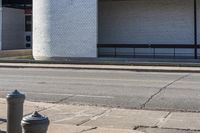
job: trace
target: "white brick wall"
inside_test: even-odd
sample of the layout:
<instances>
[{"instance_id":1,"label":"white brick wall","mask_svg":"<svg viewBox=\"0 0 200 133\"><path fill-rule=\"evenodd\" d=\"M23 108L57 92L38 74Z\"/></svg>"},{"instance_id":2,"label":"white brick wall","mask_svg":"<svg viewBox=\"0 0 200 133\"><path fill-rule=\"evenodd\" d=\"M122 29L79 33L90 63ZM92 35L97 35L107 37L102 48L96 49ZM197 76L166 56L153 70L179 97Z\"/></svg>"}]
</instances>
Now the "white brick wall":
<instances>
[{"instance_id":1,"label":"white brick wall","mask_svg":"<svg viewBox=\"0 0 200 133\"><path fill-rule=\"evenodd\" d=\"M98 43L104 44L111 43L117 44L117 43L121 44L125 43L126 44L194 44L194 15L193 0L131 0L129 1L104 1L100 2L99 9L99 36ZM148 53L146 54L154 53L152 49L147 50L143 49L136 49L137 54L143 53ZM184 52L191 54L193 53L193 50L186 50L182 49L175 52L179 53ZM166 48L165 50L159 49L155 52L160 53L166 53ZM123 50L118 49L118 53L122 52L134 51L132 50ZM173 50L167 50L169 53L173 53ZM107 50L101 50L101 52L105 52ZM199 29L200 32L200 26Z\"/></svg>"},{"instance_id":2,"label":"white brick wall","mask_svg":"<svg viewBox=\"0 0 200 133\"><path fill-rule=\"evenodd\" d=\"M61 1L53 0L33 0L33 54L35 59L38 59L54 57L97 57L97 46L96 48L97 40L97 0L59 0Z\"/></svg>"}]
</instances>

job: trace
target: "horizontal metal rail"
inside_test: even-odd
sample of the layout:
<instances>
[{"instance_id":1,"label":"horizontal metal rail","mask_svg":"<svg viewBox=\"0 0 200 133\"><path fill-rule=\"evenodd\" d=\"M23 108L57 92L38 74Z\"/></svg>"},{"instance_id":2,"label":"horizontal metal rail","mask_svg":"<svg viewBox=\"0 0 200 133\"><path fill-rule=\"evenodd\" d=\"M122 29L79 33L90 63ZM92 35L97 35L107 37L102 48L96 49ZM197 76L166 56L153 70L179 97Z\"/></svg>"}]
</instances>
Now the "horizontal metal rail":
<instances>
[{"instance_id":1,"label":"horizontal metal rail","mask_svg":"<svg viewBox=\"0 0 200 133\"><path fill-rule=\"evenodd\" d=\"M155 59L157 56L157 54L162 54L160 53L156 53L156 49L173 49L173 53L169 53L167 54L172 54L172 58L173 56L174 58L180 54L178 53L176 53L176 49L196 49L200 48L200 45L188 44L97 44L97 47L100 48L113 48L114 50L113 56L111 57L117 57L118 55L117 49L120 48L128 48L133 49L132 54L130 56L132 55L134 57L139 56L137 55L135 50L139 48L149 48L153 49L153 51L152 55ZM168 53L163 53L163 55L166 54ZM187 55L187 54L188 53L184 54ZM98 55L101 56L103 55Z\"/></svg>"},{"instance_id":2,"label":"horizontal metal rail","mask_svg":"<svg viewBox=\"0 0 200 133\"><path fill-rule=\"evenodd\" d=\"M193 44L97 44L97 47L100 48L200 48L200 45L196 45L196 46Z\"/></svg>"}]
</instances>

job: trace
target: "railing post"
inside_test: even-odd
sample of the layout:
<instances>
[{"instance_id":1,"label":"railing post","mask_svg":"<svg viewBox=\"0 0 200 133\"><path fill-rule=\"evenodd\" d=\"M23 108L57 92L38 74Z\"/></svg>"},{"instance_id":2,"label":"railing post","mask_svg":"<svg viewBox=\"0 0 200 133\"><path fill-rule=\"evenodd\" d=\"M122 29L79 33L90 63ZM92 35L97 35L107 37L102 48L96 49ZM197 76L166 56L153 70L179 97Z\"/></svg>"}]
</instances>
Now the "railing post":
<instances>
[{"instance_id":1,"label":"railing post","mask_svg":"<svg viewBox=\"0 0 200 133\"><path fill-rule=\"evenodd\" d=\"M13 92L8 94L6 98L7 98L7 133L22 133L22 131L21 124L20 124L23 117L23 104L25 99L25 95L20 93L20 92L16 90Z\"/></svg>"},{"instance_id":2,"label":"railing post","mask_svg":"<svg viewBox=\"0 0 200 133\"><path fill-rule=\"evenodd\" d=\"M23 128L24 133L46 133L48 128L49 122L49 121L48 117L42 115L37 112L34 112L34 113L28 116L24 117L22 121L21 120L21 124Z\"/></svg>"}]
</instances>

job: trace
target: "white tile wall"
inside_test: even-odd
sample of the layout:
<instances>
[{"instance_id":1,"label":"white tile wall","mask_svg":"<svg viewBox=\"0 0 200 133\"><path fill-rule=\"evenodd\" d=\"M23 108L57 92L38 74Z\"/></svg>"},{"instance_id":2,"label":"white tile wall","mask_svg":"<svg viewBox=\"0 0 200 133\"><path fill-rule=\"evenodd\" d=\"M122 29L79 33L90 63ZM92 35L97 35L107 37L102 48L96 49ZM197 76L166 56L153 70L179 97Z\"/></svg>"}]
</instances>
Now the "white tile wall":
<instances>
[{"instance_id":1,"label":"white tile wall","mask_svg":"<svg viewBox=\"0 0 200 133\"><path fill-rule=\"evenodd\" d=\"M97 57L97 0L62 0L58 1L54 0L33 0L33 54L35 59L49 58L54 57Z\"/></svg>"}]
</instances>

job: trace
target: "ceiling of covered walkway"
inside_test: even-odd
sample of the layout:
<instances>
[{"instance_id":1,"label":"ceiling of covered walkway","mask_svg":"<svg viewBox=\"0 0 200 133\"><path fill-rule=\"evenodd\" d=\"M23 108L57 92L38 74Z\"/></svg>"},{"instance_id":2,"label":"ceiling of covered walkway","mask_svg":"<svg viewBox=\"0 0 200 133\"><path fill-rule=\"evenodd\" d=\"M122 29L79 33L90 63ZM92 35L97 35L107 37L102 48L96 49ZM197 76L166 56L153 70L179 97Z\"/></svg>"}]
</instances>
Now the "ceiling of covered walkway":
<instances>
[{"instance_id":1,"label":"ceiling of covered walkway","mask_svg":"<svg viewBox=\"0 0 200 133\"><path fill-rule=\"evenodd\" d=\"M24 9L22 8L28 8L32 7L32 0L2 0L2 5L6 7L20 8Z\"/></svg>"}]
</instances>

